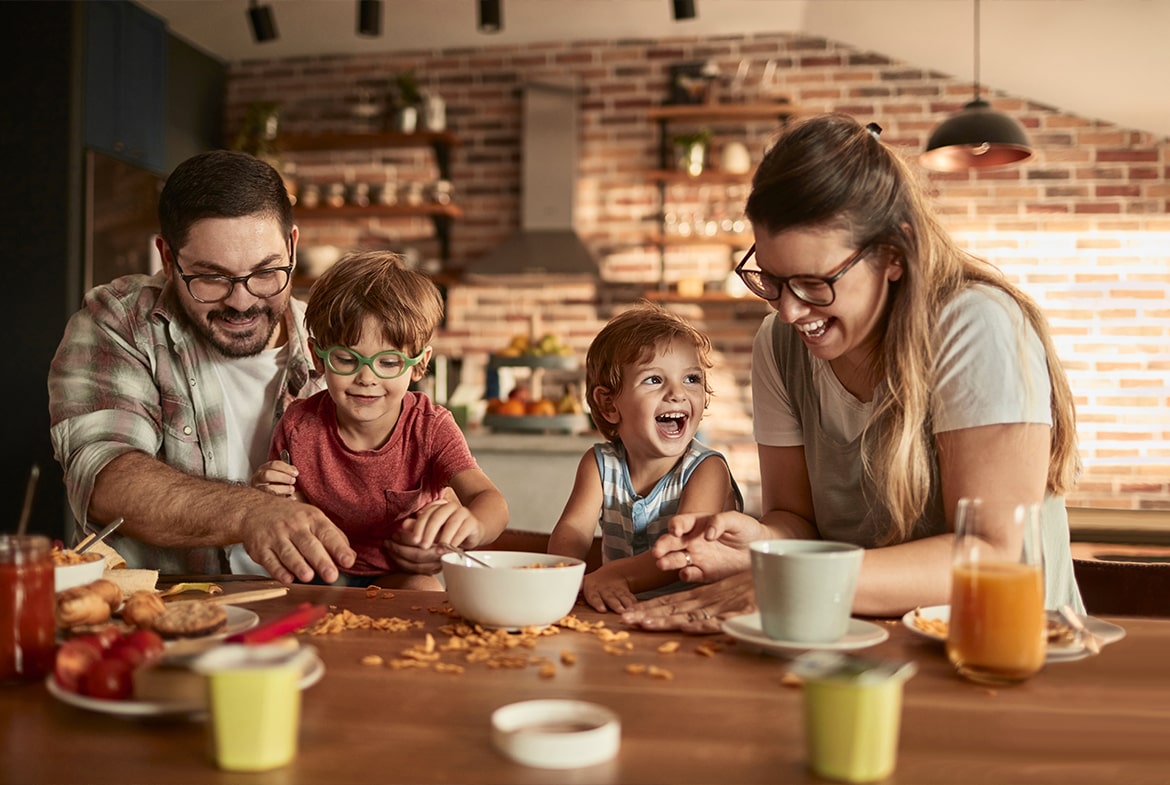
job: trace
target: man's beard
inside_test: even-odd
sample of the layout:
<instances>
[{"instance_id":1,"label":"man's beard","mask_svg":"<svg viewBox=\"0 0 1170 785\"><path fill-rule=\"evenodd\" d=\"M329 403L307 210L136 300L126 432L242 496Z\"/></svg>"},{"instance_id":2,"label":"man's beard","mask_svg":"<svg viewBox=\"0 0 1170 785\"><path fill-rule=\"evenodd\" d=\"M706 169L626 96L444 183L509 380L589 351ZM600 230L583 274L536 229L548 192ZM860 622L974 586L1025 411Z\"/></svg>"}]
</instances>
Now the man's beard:
<instances>
[{"instance_id":1,"label":"man's beard","mask_svg":"<svg viewBox=\"0 0 1170 785\"><path fill-rule=\"evenodd\" d=\"M244 313L227 307L207 312L202 320L194 321L197 329L207 342L226 357L248 357L257 355L266 348L269 341L279 325L284 314L285 308L276 311L266 303L258 303ZM263 321L248 333L222 332L215 329L217 322L224 321L226 316L246 320L263 315L267 320L266 329Z\"/></svg>"}]
</instances>

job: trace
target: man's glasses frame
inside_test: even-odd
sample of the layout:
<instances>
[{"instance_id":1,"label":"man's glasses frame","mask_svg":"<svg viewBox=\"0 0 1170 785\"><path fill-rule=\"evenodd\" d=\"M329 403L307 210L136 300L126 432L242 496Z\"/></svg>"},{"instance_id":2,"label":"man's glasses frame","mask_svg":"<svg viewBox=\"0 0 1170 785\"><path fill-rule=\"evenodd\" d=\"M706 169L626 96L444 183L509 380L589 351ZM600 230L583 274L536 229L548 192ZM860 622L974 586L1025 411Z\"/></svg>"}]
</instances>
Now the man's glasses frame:
<instances>
[{"instance_id":1,"label":"man's glasses frame","mask_svg":"<svg viewBox=\"0 0 1170 785\"><path fill-rule=\"evenodd\" d=\"M277 296L287 288L291 281L291 273L295 266L292 256L292 239L290 235L288 242L289 264L278 267L266 267L243 276L228 276L220 274L185 274L180 266L178 251L172 249L172 259L179 274L192 298L201 303L209 304L222 302L232 296L237 284L242 284L249 293L258 298L267 299ZM257 292L252 287L253 280L258 276L270 276L276 273L284 273L284 283L273 292ZM214 286L227 286L226 290L222 296L215 298L207 298L199 295L193 285Z\"/></svg>"},{"instance_id":2,"label":"man's glasses frame","mask_svg":"<svg viewBox=\"0 0 1170 785\"><path fill-rule=\"evenodd\" d=\"M760 270L745 270L745 265L755 254L756 247L753 243L734 271L752 293L770 302L780 298L785 285L798 300L807 304L820 307L831 305L836 299L834 284L873 250L873 242L864 245L844 263L840 270L831 276L800 275L787 277L776 276ZM827 286L828 297L819 297L815 294L809 294Z\"/></svg>"},{"instance_id":3,"label":"man's glasses frame","mask_svg":"<svg viewBox=\"0 0 1170 785\"><path fill-rule=\"evenodd\" d=\"M368 366L374 375L381 379L392 380L400 377L423 360L428 347L424 347L417 356L412 358L397 350L388 350L380 352L370 357L366 357L352 348L341 345L335 345L325 349L318 346L313 347L316 355L323 360L333 373L343 376L350 376L355 375L361 370L362 366ZM396 373L389 375L380 372L376 364L377 360L388 355L396 356L403 362L402 366ZM348 353L358 363L350 370L341 370L334 365L334 354L337 350Z\"/></svg>"}]
</instances>

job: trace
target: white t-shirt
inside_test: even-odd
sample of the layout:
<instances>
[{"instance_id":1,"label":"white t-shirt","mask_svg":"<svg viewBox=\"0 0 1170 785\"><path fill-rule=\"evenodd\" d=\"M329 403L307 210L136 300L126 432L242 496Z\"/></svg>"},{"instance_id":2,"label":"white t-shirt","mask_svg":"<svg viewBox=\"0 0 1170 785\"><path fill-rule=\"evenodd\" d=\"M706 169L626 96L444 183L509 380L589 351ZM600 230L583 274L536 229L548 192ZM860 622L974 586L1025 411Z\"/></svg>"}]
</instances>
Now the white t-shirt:
<instances>
[{"instance_id":1,"label":"white t-shirt","mask_svg":"<svg viewBox=\"0 0 1170 785\"><path fill-rule=\"evenodd\" d=\"M976 285L957 295L941 314L937 330L939 341L932 409L933 433L994 424L1027 422L1051 425L1050 388L1044 348L1034 330L1024 328L1024 316L1009 295L992 287ZM797 446L803 444L802 426L796 418L780 375L773 347L772 332L776 314L768 314L754 339L752 364L753 432L757 443L770 446ZM859 437L874 409L875 401L861 402L842 386L828 362L812 356L813 385L821 402L822 426L842 442Z\"/></svg>"},{"instance_id":2,"label":"white t-shirt","mask_svg":"<svg viewBox=\"0 0 1170 785\"><path fill-rule=\"evenodd\" d=\"M754 432L757 443L770 446L802 446L809 476L816 527L821 537L872 547L880 546L891 524L884 509L868 500L877 496L862 468L860 436L885 388L879 385L872 402L861 402L842 387L828 363L810 355L793 328L780 324L773 313L765 319L754 341L752 376ZM934 333L937 340L931 408L933 433L995 424L1036 423L1051 425L1051 388L1043 345L1017 305L1005 292L982 284L961 292L943 309ZM1052 608L1066 602L1083 608L1073 577L1067 517L1063 498L1047 495L1041 511L1046 569L1046 604ZM936 458L932 466L932 488L923 517L913 525L911 540L947 532Z\"/></svg>"},{"instance_id":3,"label":"white t-shirt","mask_svg":"<svg viewBox=\"0 0 1170 785\"><path fill-rule=\"evenodd\" d=\"M282 373L287 363L288 345L280 347L264 350L254 356L238 358L217 358L213 365L223 388L224 412L227 423L228 449L228 480L249 484L254 470L266 461L274 425L272 417L281 388ZM241 544L232 544L226 550L233 573L268 575L267 571L249 557Z\"/></svg>"}]
</instances>

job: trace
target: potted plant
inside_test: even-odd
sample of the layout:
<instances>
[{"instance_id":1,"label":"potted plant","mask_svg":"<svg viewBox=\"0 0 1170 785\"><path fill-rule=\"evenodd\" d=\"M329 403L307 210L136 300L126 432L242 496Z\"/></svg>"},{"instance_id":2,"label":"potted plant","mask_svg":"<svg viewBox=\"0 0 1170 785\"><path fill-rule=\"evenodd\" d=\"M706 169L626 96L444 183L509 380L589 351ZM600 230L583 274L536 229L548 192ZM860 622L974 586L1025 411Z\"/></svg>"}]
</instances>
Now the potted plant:
<instances>
[{"instance_id":1,"label":"potted plant","mask_svg":"<svg viewBox=\"0 0 1170 785\"><path fill-rule=\"evenodd\" d=\"M678 168L693 176L699 175L703 170L705 163L707 149L712 137L711 130L704 128L695 132L675 135L672 140L675 149Z\"/></svg>"},{"instance_id":2,"label":"potted plant","mask_svg":"<svg viewBox=\"0 0 1170 785\"><path fill-rule=\"evenodd\" d=\"M247 106L241 127L234 141L233 149L249 153L256 157L276 165L279 159L278 129L280 103L268 101L254 101Z\"/></svg>"},{"instance_id":3,"label":"potted plant","mask_svg":"<svg viewBox=\"0 0 1170 785\"><path fill-rule=\"evenodd\" d=\"M411 70L400 74L394 79L395 97L395 116L396 130L406 133L412 133L417 126L419 109L423 102L423 97L417 78Z\"/></svg>"}]
</instances>

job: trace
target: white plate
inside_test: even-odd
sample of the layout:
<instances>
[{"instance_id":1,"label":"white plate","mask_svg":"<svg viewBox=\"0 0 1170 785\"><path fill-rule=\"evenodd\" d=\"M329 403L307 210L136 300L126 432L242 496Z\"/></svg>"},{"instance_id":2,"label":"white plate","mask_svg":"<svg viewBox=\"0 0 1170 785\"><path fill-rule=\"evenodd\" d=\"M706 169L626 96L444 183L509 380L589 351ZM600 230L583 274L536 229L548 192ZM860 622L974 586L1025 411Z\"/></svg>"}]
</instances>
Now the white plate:
<instances>
[{"instance_id":1,"label":"white plate","mask_svg":"<svg viewBox=\"0 0 1170 785\"><path fill-rule=\"evenodd\" d=\"M1088 653L1078 639L1072 642L1049 644L1046 662L1067 662L1086 658ZM1098 637L1102 645L1113 643L1125 637L1126 632L1123 627L1089 616L1082 617L1088 629ZM919 628L915 619L916 611L912 610L903 615L902 622L907 628L918 635L940 642L945 642L945 636ZM949 622L949 605L924 607L917 611L922 617L945 622ZM1055 612L1049 611L1050 618L1059 618Z\"/></svg>"},{"instance_id":2,"label":"white plate","mask_svg":"<svg viewBox=\"0 0 1170 785\"><path fill-rule=\"evenodd\" d=\"M254 611L236 606L227 605L223 607L226 612L226 622L223 628L211 635L194 638L179 638L167 641L168 645L183 640L218 640L237 633L256 627L260 619Z\"/></svg>"},{"instance_id":3,"label":"white plate","mask_svg":"<svg viewBox=\"0 0 1170 785\"><path fill-rule=\"evenodd\" d=\"M193 718L205 716L207 708L178 701L157 701L111 700L93 698L65 690L57 684L52 674L44 680L49 693L62 702L83 709L124 717L173 717L188 716ZM324 663L314 651L314 656L308 662L297 685L303 690L309 688L321 680L325 672Z\"/></svg>"},{"instance_id":4,"label":"white plate","mask_svg":"<svg viewBox=\"0 0 1170 785\"><path fill-rule=\"evenodd\" d=\"M888 630L871 622L851 618L845 636L833 643L816 643L781 641L770 638L762 630L759 612L727 618L722 625L723 631L735 639L759 646L771 653L786 655L797 654L811 650L834 650L839 651L865 648L885 641L889 636Z\"/></svg>"}]
</instances>

